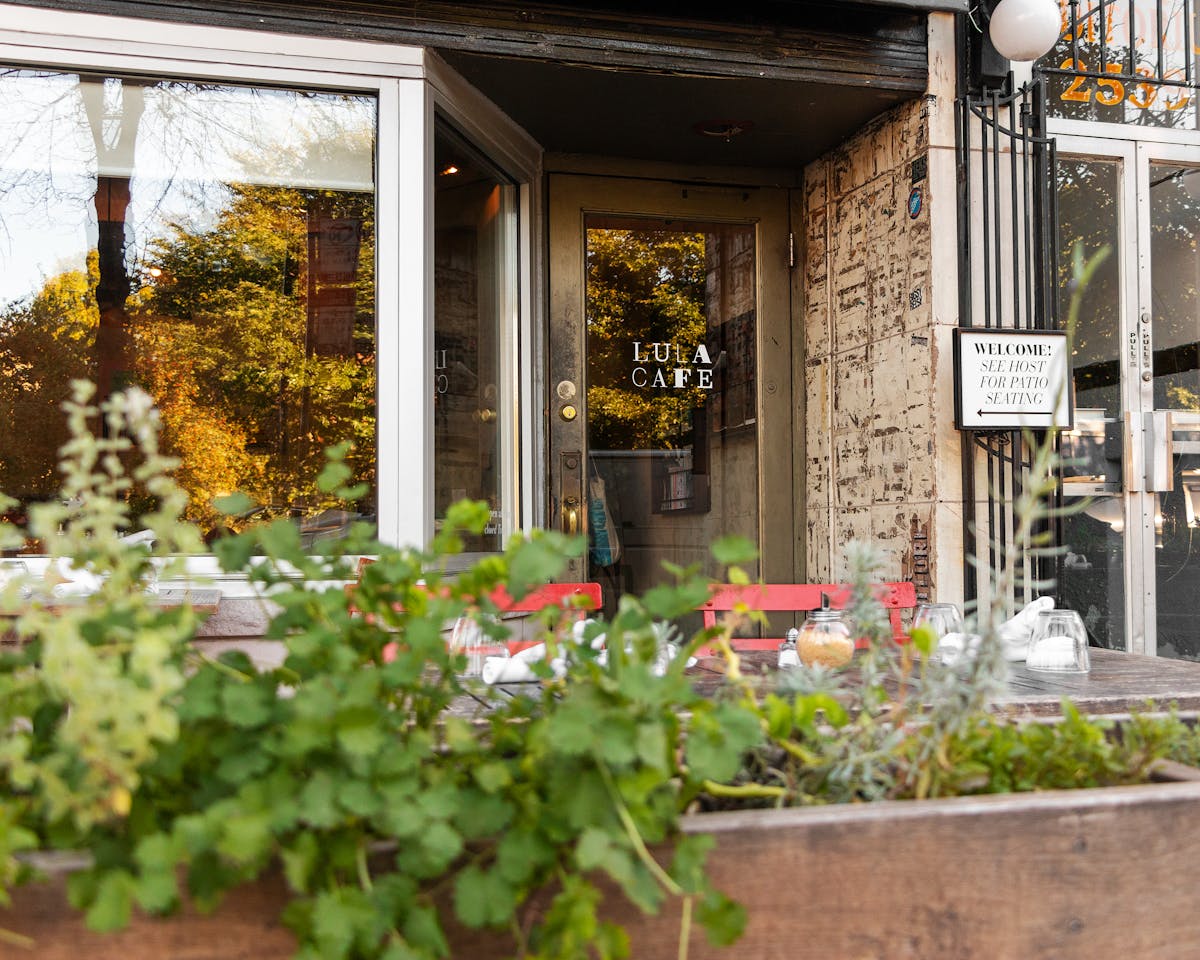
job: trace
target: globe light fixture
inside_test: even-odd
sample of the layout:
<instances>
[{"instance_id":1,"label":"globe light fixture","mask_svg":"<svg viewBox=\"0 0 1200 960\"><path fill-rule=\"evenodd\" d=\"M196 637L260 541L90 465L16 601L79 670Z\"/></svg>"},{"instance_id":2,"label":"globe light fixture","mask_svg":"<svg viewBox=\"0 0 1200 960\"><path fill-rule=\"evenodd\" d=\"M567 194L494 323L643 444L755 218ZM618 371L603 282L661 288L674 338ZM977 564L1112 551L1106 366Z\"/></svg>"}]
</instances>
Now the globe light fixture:
<instances>
[{"instance_id":1,"label":"globe light fixture","mask_svg":"<svg viewBox=\"0 0 1200 960\"><path fill-rule=\"evenodd\" d=\"M1053 47L1062 30L1062 18L1057 0L1002 0L991 13L989 30L992 44L1001 55L1010 61L1031 61L1039 59Z\"/></svg>"}]
</instances>

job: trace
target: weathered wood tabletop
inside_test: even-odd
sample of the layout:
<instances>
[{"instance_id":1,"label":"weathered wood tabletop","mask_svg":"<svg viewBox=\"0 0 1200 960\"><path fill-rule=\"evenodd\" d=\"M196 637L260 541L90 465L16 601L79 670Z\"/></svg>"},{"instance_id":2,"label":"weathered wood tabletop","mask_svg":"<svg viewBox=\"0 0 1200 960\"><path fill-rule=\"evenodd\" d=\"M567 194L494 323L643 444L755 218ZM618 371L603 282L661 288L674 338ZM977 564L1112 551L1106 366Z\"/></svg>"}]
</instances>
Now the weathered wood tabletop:
<instances>
[{"instance_id":1,"label":"weathered wood tabletop","mask_svg":"<svg viewBox=\"0 0 1200 960\"><path fill-rule=\"evenodd\" d=\"M221 590L217 588L201 588L186 586L164 586L147 595L150 606L168 609L179 607L186 603L199 613L212 614L218 609L221 599ZM52 612L79 608L85 605L87 597L77 596L65 596L40 604L46 609ZM14 618L24 611L17 610L0 610L0 616Z\"/></svg>"},{"instance_id":2,"label":"weathered wood tabletop","mask_svg":"<svg viewBox=\"0 0 1200 960\"><path fill-rule=\"evenodd\" d=\"M1062 700L1067 697L1085 714L1114 714L1146 709L1149 703L1156 709L1167 709L1174 705L1182 712L1200 711L1200 663L1089 647L1090 672L1086 674L1056 674L1031 671L1022 663L1011 664L1008 679L1009 695L1000 702L1037 715L1058 714Z\"/></svg>"},{"instance_id":3,"label":"weathered wood tabletop","mask_svg":"<svg viewBox=\"0 0 1200 960\"><path fill-rule=\"evenodd\" d=\"M996 706L1016 713L1034 716L1060 715L1062 700L1069 699L1085 714L1120 714L1141 710L1167 710L1173 705L1182 712L1200 711L1200 663L1127 653L1089 647L1090 672L1086 674L1059 674L1029 670L1023 663L1009 663L1008 692L996 701ZM776 671L777 653L756 651L741 654L744 672L760 672L769 683ZM720 660L701 660L692 670L700 689L714 692L723 682Z\"/></svg>"},{"instance_id":4,"label":"weathered wood tabletop","mask_svg":"<svg viewBox=\"0 0 1200 960\"><path fill-rule=\"evenodd\" d=\"M1086 674L1059 674L1031 671L1022 663L1009 663L1008 692L994 703L996 708L1019 717L1061 716L1063 699L1070 699L1082 713L1093 715L1118 715L1138 711L1164 711L1175 707L1180 713L1200 713L1200 663L1132 654L1089 647L1091 670ZM526 684L512 684L489 688L475 688L475 695L460 697L450 710L457 715L478 718L487 713L497 698L516 695L534 689ZM779 676L776 651L750 651L739 653L743 674L758 677L764 691L772 689ZM702 658L687 672L702 693L715 695L724 683L724 661L716 657Z\"/></svg>"}]
</instances>

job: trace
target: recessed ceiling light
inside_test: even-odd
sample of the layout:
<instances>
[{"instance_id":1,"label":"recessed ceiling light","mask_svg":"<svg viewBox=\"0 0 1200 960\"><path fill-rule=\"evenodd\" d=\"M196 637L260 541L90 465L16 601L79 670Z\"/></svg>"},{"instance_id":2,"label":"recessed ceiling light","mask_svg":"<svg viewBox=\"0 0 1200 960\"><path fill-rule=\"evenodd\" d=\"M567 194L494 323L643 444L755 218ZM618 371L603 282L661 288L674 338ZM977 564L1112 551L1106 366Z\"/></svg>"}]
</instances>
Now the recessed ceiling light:
<instances>
[{"instance_id":1,"label":"recessed ceiling light","mask_svg":"<svg viewBox=\"0 0 1200 960\"><path fill-rule=\"evenodd\" d=\"M440 170L440 176L446 176L458 174L461 170L455 164L450 164Z\"/></svg>"}]
</instances>

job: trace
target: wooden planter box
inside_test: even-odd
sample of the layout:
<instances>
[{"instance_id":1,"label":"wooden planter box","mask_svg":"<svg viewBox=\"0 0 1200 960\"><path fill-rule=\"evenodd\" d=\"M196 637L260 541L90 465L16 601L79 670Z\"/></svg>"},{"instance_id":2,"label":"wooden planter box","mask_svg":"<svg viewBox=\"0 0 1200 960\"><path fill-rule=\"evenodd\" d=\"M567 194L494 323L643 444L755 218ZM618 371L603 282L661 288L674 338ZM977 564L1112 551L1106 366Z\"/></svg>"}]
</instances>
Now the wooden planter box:
<instances>
[{"instance_id":1,"label":"wooden planter box","mask_svg":"<svg viewBox=\"0 0 1200 960\"><path fill-rule=\"evenodd\" d=\"M746 905L750 919L744 939L728 950L711 949L700 931L693 934L690 958L865 960L1005 960L1176 960L1200 955L1200 913L1194 906L1200 875L1200 781L1108 789L703 815L689 818L687 830L714 833L719 844L709 860L716 884ZM46 960L278 960L291 956L291 939L276 919L286 894L281 880L273 877L229 898L214 916L187 913L165 921L140 918L122 934L93 935L67 905L61 875L16 892L13 909L0 913L0 926L36 939L32 953L0 943L0 957ZM621 905L612 915L629 926L636 960L677 960L678 907L650 920ZM465 932L454 936L454 956L481 960L511 956L511 946L502 936Z\"/></svg>"}]
</instances>

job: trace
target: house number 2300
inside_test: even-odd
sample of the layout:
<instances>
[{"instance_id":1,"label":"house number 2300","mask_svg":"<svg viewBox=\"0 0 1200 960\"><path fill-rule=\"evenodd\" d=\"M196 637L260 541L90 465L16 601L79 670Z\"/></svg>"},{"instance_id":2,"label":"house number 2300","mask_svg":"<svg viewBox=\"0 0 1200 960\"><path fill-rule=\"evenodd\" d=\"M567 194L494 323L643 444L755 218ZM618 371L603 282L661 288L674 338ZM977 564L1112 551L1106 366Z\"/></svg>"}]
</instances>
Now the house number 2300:
<instances>
[{"instance_id":1,"label":"house number 2300","mask_svg":"<svg viewBox=\"0 0 1200 960\"><path fill-rule=\"evenodd\" d=\"M1127 92L1125 83L1115 78L1096 78L1077 75L1059 98L1064 101L1089 102L1095 94L1095 101L1105 106L1115 106L1124 101L1139 109L1147 109L1151 107L1158 95L1158 89L1151 83L1139 83ZM1190 96L1181 96L1174 100L1164 100L1163 106L1168 110L1180 110L1190 103ZM1060 65L1060 69L1086 71L1089 67L1082 61L1067 57ZM1115 74L1122 74L1124 67L1118 64L1106 64L1106 71ZM1137 74L1149 78L1155 76L1148 67L1137 67ZM1098 89L1094 92L1091 86L1093 81Z\"/></svg>"}]
</instances>

